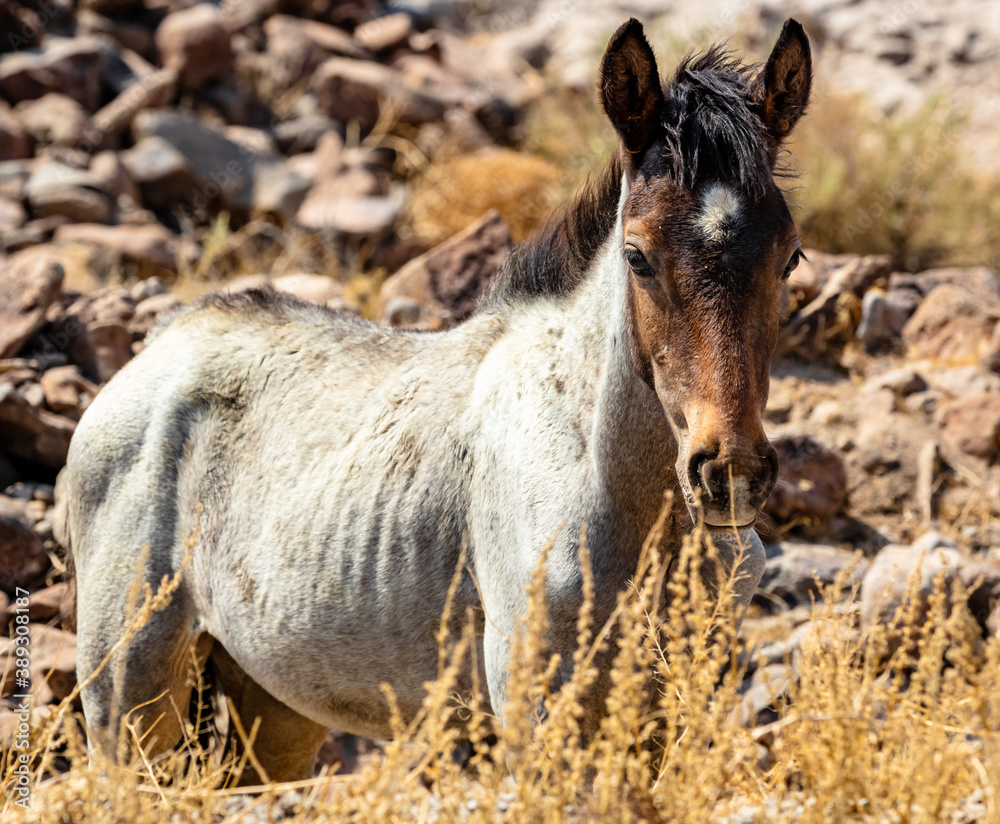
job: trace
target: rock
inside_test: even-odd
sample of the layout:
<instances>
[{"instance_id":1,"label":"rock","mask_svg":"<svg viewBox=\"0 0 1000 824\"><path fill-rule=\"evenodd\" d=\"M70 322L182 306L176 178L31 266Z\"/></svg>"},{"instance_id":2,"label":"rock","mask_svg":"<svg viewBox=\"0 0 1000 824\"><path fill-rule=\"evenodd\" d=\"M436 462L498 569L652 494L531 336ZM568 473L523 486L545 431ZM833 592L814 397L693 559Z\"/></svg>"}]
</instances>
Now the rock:
<instances>
[{"instance_id":1,"label":"rock","mask_svg":"<svg viewBox=\"0 0 1000 824\"><path fill-rule=\"evenodd\" d=\"M46 404L52 411L64 414L76 421L97 394L99 387L81 375L77 366L67 365L50 369L42 373L41 382Z\"/></svg>"},{"instance_id":2,"label":"rock","mask_svg":"<svg viewBox=\"0 0 1000 824\"><path fill-rule=\"evenodd\" d=\"M926 616L927 602L934 590L937 576L944 573L944 586L949 589L952 581L959 577L963 561L955 546L937 533L932 532L926 534L911 546L889 545L878 552L862 582L860 594L860 621L863 630L869 630L875 623L888 624L902 604L910 576L916 575L915 605L918 623Z\"/></svg>"},{"instance_id":3,"label":"rock","mask_svg":"<svg viewBox=\"0 0 1000 824\"><path fill-rule=\"evenodd\" d=\"M893 273L889 281L890 289L914 292L922 298L927 296L938 286L946 284L958 287L987 303L996 303L1000 298L1000 282L994 272L985 267L961 268L950 267L922 271L917 274Z\"/></svg>"},{"instance_id":4,"label":"rock","mask_svg":"<svg viewBox=\"0 0 1000 824\"><path fill-rule=\"evenodd\" d=\"M54 144L75 147L81 143L92 126L91 119L88 113L76 100L58 92L51 92L38 99L23 101L15 107L15 111L24 127L34 141L43 145Z\"/></svg>"},{"instance_id":5,"label":"rock","mask_svg":"<svg viewBox=\"0 0 1000 824\"><path fill-rule=\"evenodd\" d=\"M421 305L411 297L398 296L389 299L379 298L382 304L381 315L381 322L393 327L406 326L416 326L420 323L421 315Z\"/></svg>"},{"instance_id":6,"label":"rock","mask_svg":"<svg viewBox=\"0 0 1000 824\"><path fill-rule=\"evenodd\" d=\"M315 93L320 111L336 120L345 122L356 121L365 133L374 127L383 106L387 106L399 120L414 126L443 119L445 108L441 102L416 89L406 87L398 73L391 68L374 62L332 57L323 62L313 75L310 88Z\"/></svg>"},{"instance_id":7,"label":"rock","mask_svg":"<svg viewBox=\"0 0 1000 824\"><path fill-rule=\"evenodd\" d=\"M106 226L94 224L81 223L61 227L55 231L55 240L60 243L79 243L93 246L107 253L119 265L132 262L146 265L176 273L178 268L177 255L177 238L165 227L158 224L146 226Z\"/></svg>"},{"instance_id":8,"label":"rock","mask_svg":"<svg viewBox=\"0 0 1000 824\"><path fill-rule=\"evenodd\" d=\"M42 21L36 12L28 8L22 7L19 2L11 0L0 0L0 30L4 35L0 40L0 54L38 47L44 32Z\"/></svg>"},{"instance_id":9,"label":"rock","mask_svg":"<svg viewBox=\"0 0 1000 824\"><path fill-rule=\"evenodd\" d=\"M18 201L5 198L0 198L0 235L7 235L24 226L27 221L27 214L20 202Z\"/></svg>"},{"instance_id":10,"label":"rock","mask_svg":"<svg viewBox=\"0 0 1000 824\"><path fill-rule=\"evenodd\" d=\"M116 321L96 321L87 324L83 334L74 339L70 347L70 356L86 375L99 383L104 383L133 357L132 336L124 322Z\"/></svg>"},{"instance_id":11,"label":"rock","mask_svg":"<svg viewBox=\"0 0 1000 824\"><path fill-rule=\"evenodd\" d=\"M332 302L339 302L343 297L343 289L337 281L323 275L299 273L282 276L274 279L271 284L280 291L286 292L306 301L310 301L326 305Z\"/></svg>"},{"instance_id":12,"label":"rock","mask_svg":"<svg viewBox=\"0 0 1000 824\"><path fill-rule=\"evenodd\" d=\"M0 588L7 596L14 595L16 587L27 587L47 571L50 565L50 561L41 540L31 527L24 504L4 495L0 495Z\"/></svg>"},{"instance_id":13,"label":"rock","mask_svg":"<svg viewBox=\"0 0 1000 824\"><path fill-rule=\"evenodd\" d=\"M195 89L207 81L227 77L233 72L233 51L229 32L225 26L222 12L212 4L200 3L188 8L174 12L166 17L157 29L155 38L163 66L177 71L181 84Z\"/></svg>"},{"instance_id":14,"label":"rock","mask_svg":"<svg viewBox=\"0 0 1000 824\"><path fill-rule=\"evenodd\" d=\"M116 138L130 127L136 114L143 110L167 105L174 95L178 81L178 72L172 68L166 68L154 72L128 87L93 115L93 125L103 136L100 146Z\"/></svg>"},{"instance_id":15,"label":"rock","mask_svg":"<svg viewBox=\"0 0 1000 824\"><path fill-rule=\"evenodd\" d=\"M384 282L379 299L383 323L389 320L388 308L397 298L409 298L421 306L418 321L438 326L450 326L467 318L513 247L513 240L505 223L497 210L492 210L478 221L456 236L414 259Z\"/></svg>"},{"instance_id":16,"label":"rock","mask_svg":"<svg viewBox=\"0 0 1000 824\"><path fill-rule=\"evenodd\" d=\"M70 695L76 684L76 669L77 649L76 636L72 633L42 624L27 624L31 653L29 669L32 683L33 703L39 705L61 700ZM12 670L15 647L14 638L0 639L0 671Z\"/></svg>"},{"instance_id":17,"label":"rock","mask_svg":"<svg viewBox=\"0 0 1000 824\"><path fill-rule=\"evenodd\" d=\"M170 144L184 159L198 181L196 191L186 193L194 208L204 208L218 197L227 208L245 213L253 206L253 178L256 158L253 153L233 142L189 112L178 110L149 111L139 112L133 122L133 129L138 139L158 137ZM134 159L123 159L131 176L142 186L144 176L135 167ZM143 187L144 198L147 190Z\"/></svg>"},{"instance_id":18,"label":"rock","mask_svg":"<svg viewBox=\"0 0 1000 824\"><path fill-rule=\"evenodd\" d=\"M873 255L854 259L835 270L823 286L818 296L793 317L783 328L779 336L778 354L794 354L811 359L824 355L830 346L855 333L850 321L839 309L844 295L848 294L860 299L871 287L888 282L891 271L891 259L887 256Z\"/></svg>"},{"instance_id":19,"label":"rock","mask_svg":"<svg viewBox=\"0 0 1000 824\"><path fill-rule=\"evenodd\" d=\"M805 434L780 436L771 441L778 453L779 471L777 483L763 511L779 525L801 522L814 525L826 523L839 512L844 503L847 490L847 477L843 461L838 454Z\"/></svg>"},{"instance_id":20,"label":"rock","mask_svg":"<svg viewBox=\"0 0 1000 824\"><path fill-rule=\"evenodd\" d=\"M768 545L765 570L758 588L780 599L790 606L809 604L811 598L818 597L820 593L817 581L822 585L832 584L840 573L847 569L853 569L852 575L845 580L847 591L855 583L863 579L868 569L868 561L857 558L854 552L831 546L790 542Z\"/></svg>"},{"instance_id":21,"label":"rock","mask_svg":"<svg viewBox=\"0 0 1000 824\"><path fill-rule=\"evenodd\" d=\"M281 122L274 127L273 134L281 152L288 156L306 152L312 152L325 135L337 133L338 122L324 115L315 114L304 116Z\"/></svg>"},{"instance_id":22,"label":"rock","mask_svg":"<svg viewBox=\"0 0 1000 824\"><path fill-rule=\"evenodd\" d=\"M323 61L332 56L361 58L366 54L350 35L338 28L321 22L279 14L271 17L263 24L267 42L268 66L271 78L278 89L285 90L312 74Z\"/></svg>"},{"instance_id":23,"label":"rock","mask_svg":"<svg viewBox=\"0 0 1000 824\"><path fill-rule=\"evenodd\" d=\"M0 161L30 158L32 154L32 140L19 119L6 103L0 100Z\"/></svg>"},{"instance_id":24,"label":"rock","mask_svg":"<svg viewBox=\"0 0 1000 824\"><path fill-rule=\"evenodd\" d=\"M59 92L75 100L88 112L94 112L100 103L102 74L101 41L95 37L82 36L70 38L48 37L38 50L16 52L0 57L0 96L12 103L39 98L50 92Z\"/></svg>"},{"instance_id":25,"label":"rock","mask_svg":"<svg viewBox=\"0 0 1000 824\"><path fill-rule=\"evenodd\" d=\"M335 186L321 189L317 187L310 191L295 217L297 224L309 229L326 230L342 234L368 238L377 238L384 235L392 228L404 205L402 197L360 196L338 194Z\"/></svg>"},{"instance_id":26,"label":"rock","mask_svg":"<svg viewBox=\"0 0 1000 824\"><path fill-rule=\"evenodd\" d=\"M1000 299L987 300L961 287L945 283L935 287L921 303L904 327L902 334L904 341L915 348L920 355L942 361L965 362L978 360L988 344L997 321L1000 317Z\"/></svg>"},{"instance_id":27,"label":"rock","mask_svg":"<svg viewBox=\"0 0 1000 824\"><path fill-rule=\"evenodd\" d=\"M31 209L38 217L63 216L74 222L103 223L109 219L111 212L111 201L101 193L81 187L68 186L57 189L51 189L33 196L30 200Z\"/></svg>"},{"instance_id":28,"label":"rock","mask_svg":"<svg viewBox=\"0 0 1000 824\"><path fill-rule=\"evenodd\" d=\"M990 394L958 398L942 406L936 415L937 423L941 430L943 443L961 455L970 456L988 464L995 463L1000 454L1000 396Z\"/></svg>"},{"instance_id":29,"label":"rock","mask_svg":"<svg viewBox=\"0 0 1000 824\"><path fill-rule=\"evenodd\" d=\"M26 615L31 622L46 622L52 619L61 617L64 611L64 607L71 597L71 585L67 582L60 582L53 585L31 593L28 606L26 612L18 613L16 605L12 604L6 610L7 619L10 620L18 614Z\"/></svg>"},{"instance_id":30,"label":"rock","mask_svg":"<svg viewBox=\"0 0 1000 824\"><path fill-rule=\"evenodd\" d=\"M926 381L913 367L905 366L887 371L868 380L861 389L862 394L883 389L888 389L901 398L915 393L922 392L929 387Z\"/></svg>"},{"instance_id":31,"label":"rock","mask_svg":"<svg viewBox=\"0 0 1000 824\"><path fill-rule=\"evenodd\" d=\"M136 310L137 313L142 302L149 298L166 294L170 291L170 287L155 275L135 283L130 290L130 297L137 303Z\"/></svg>"},{"instance_id":32,"label":"rock","mask_svg":"<svg viewBox=\"0 0 1000 824\"><path fill-rule=\"evenodd\" d=\"M1000 609L1000 564L966 559L962 565L961 576L964 584L971 588L968 604L970 612L982 627L995 633L1000 627L990 628L991 616Z\"/></svg>"},{"instance_id":33,"label":"rock","mask_svg":"<svg viewBox=\"0 0 1000 824\"><path fill-rule=\"evenodd\" d=\"M354 38L362 47L375 54L387 52L405 44L413 31L413 23L410 15L404 12L397 12L384 15L368 21L357 27L354 32Z\"/></svg>"},{"instance_id":34,"label":"rock","mask_svg":"<svg viewBox=\"0 0 1000 824\"><path fill-rule=\"evenodd\" d=\"M904 327L915 307L894 300L887 294L873 290L866 293L862 301L861 318L856 331L856 337L870 347L876 347L894 342L900 338Z\"/></svg>"},{"instance_id":35,"label":"rock","mask_svg":"<svg viewBox=\"0 0 1000 824\"><path fill-rule=\"evenodd\" d=\"M1000 322L993 326L993 331L984 351L981 358L982 366L994 373L1000 374Z\"/></svg>"},{"instance_id":36,"label":"rock","mask_svg":"<svg viewBox=\"0 0 1000 824\"><path fill-rule=\"evenodd\" d=\"M70 440L75 427L75 422L61 415L32 407L10 384L0 382L0 449L13 457L20 458L53 469L59 469L65 462Z\"/></svg>"},{"instance_id":37,"label":"rock","mask_svg":"<svg viewBox=\"0 0 1000 824\"><path fill-rule=\"evenodd\" d=\"M198 192L199 180L193 167L184 154L168 141L159 137L148 137L140 140L130 149L119 154L129 176L139 187L143 203L152 208L168 208L177 203L190 204Z\"/></svg>"},{"instance_id":38,"label":"rock","mask_svg":"<svg viewBox=\"0 0 1000 824\"><path fill-rule=\"evenodd\" d=\"M14 255L0 266L0 358L14 357L24 344L44 324L46 311L58 295L63 282L64 272L62 267L54 258L43 250L25 250Z\"/></svg>"},{"instance_id":39,"label":"rock","mask_svg":"<svg viewBox=\"0 0 1000 824\"><path fill-rule=\"evenodd\" d=\"M141 339L146 335L160 316L177 308L182 305L181 301L169 293L159 293L143 299L136 307L135 314L128 325L128 330L133 338Z\"/></svg>"},{"instance_id":40,"label":"rock","mask_svg":"<svg viewBox=\"0 0 1000 824\"><path fill-rule=\"evenodd\" d=\"M290 168L288 164L283 162L274 162L266 163L258 162L255 167L253 181L253 214L258 215L275 215L283 222L294 218L314 182L298 174Z\"/></svg>"},{"instance_id":41,"label":"rock","mask_svg":"<svg viewBox=\"0 0 1000 824\"><path fill-rule=\"evenodd\" d=\"M742 695L738 712L740 725L746 727L755 727L772 723L778 720L780 706L786 698L790 686L797 681L797 677L791 667L781 662L762 667L754 673L749 687Z\"/></svg>"}]
</instances>

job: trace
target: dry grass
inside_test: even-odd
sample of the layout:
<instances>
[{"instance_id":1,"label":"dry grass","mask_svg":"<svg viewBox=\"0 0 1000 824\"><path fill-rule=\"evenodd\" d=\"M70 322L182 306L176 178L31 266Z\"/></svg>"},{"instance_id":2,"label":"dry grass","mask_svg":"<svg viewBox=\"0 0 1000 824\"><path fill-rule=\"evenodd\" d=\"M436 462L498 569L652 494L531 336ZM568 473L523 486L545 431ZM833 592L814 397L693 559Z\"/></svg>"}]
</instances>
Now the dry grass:
<instances>
[{"instance_id":1,"label":"dry grass","mask_svg":"<svg viewBox=\"0 0 1000 824\"><path fill-rule=\"evenodd\" d=\"M710 546L700 533L686 541L670 579L654 533L644 550L637 575L604 628L592 626L593 591L585 542L581 554L585 594L572 678L554 695L548 685L556 664L546 652L547 616L542 565L529 586L529 606L515 637L506 727L476 709L475 696L455 697L458 671L475 651L471 628L456 639L440 632L440 669L418 717L409 725L396 716L396 740L357 776L320 776L310 781L245 790L226 785L242 765L202 749L191 727L185 746L165 762L153 766L135 746L128 767L88 761L71 697L33 722L30 811L19 810L8 793L3 811L4 822L253 822L274 820L360 822L448 821L560 822L853 821L889 822L997 821L1000 774L1000 638L984 642L964 605L965 591L940 585L928 603L918 600L914 585L891 625L860 634L842 608L842 582L829 587L812 611L814 636L800 647L798 673L775 722L759 729L740 726L739 710L745 662L724 603L710 597L695 569ZM597 676L595 661L604 653L612 660L607 715L592 728L581 700ZM461 733L448 723L459 706L474 753L464 768L451 756ZM141 625L170 595L177 581L165 580L157 594L146 590L134 625ZM5 787L10 788L15 764L9 758L2 766ZM241 738L253 740L253 725L243 724ZM483 738L490 730L500 737L490 748Z\"/></svg>"}]
</instances>

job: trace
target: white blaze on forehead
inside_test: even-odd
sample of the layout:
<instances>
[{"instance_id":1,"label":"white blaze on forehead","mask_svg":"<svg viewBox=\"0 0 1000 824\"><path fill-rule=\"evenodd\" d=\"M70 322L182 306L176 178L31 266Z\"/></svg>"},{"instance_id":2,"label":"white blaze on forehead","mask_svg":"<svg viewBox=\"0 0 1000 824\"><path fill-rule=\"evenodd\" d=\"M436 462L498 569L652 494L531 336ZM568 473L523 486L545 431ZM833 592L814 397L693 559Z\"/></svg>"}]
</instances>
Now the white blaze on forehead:
<instances>
[{"instance_id":1,"label":"white blaze on forehead","mask_svg":"<svg viewBox=\"0 0 1000 824\"><path fill-rule=\"evenodd\" d=\"M721 183L716 182L711 185L704 194L702 201L702 210L698 219L699 226L710 241L720 243L725 239L727 223L736 218L740 212L741 206L740 200L733 190Z\"/></svg>"}]
</instances>

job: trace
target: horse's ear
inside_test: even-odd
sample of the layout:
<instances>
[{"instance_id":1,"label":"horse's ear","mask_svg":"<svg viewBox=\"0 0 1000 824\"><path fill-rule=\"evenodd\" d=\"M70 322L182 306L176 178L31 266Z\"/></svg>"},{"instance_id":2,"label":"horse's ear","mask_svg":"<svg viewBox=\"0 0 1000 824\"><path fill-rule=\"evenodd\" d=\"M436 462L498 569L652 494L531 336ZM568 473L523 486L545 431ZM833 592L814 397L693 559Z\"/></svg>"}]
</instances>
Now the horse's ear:
<instances>
[{"instance_id":1,"label":"horse's ear","mask_svg":"<svg viewBox=\"0 0 1000 824\"><path fill-rule=\"evenodd\" d=\"M603 109L620 135L625 149L631 153L638 153L645 148L660 116L664 98L653 52L643 33L642 24L633 17L616 31L610 41L602 61L600 72L600 92Z\"/></svg>"},{"instance_id":2,"label":"horse's ear","mask_svg":"<svg viewBox=\"0 0 1000 824\"><path fill-rule=\"evenodd\" d=\"M805 110L809 97L812 73L811 66L811 52L808 38L801 24L790 18L785 23L778 39L757 82L755 102L775 149L788 136Z\"/></svg>"}]
</instances>

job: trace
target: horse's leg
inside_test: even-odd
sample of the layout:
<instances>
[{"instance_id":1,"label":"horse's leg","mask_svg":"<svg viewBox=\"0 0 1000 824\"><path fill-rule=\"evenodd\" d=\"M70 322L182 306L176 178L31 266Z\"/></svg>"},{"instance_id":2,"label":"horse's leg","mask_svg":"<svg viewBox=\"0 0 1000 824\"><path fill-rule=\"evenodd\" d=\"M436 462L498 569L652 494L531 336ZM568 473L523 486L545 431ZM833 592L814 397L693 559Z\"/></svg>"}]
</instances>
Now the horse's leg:
<instances>
[{"instance_id":1,"label":"horse's leg","mask_svg":"<svg viewBox=\"0 0 1000 824\"><path fill-rule=\"evenodd\" d=\"M237 664L223 646L217 642L210 656L223 692L229 700L246 735L250 736L256 721L260 719L252 744L252 754L266 775L259 775L253 759L249 759L239 781L244 786L262 783L266 780L277 782L307 779L313 776L318 752L329 730L294 711L262 688ZM243 755L243 743L236 734L234 741L238 757Z\"/></svg>"},{"instance_id":2,"label":"horse's leg","mask_svg":"<svg viewBox=\"0 0 1000 824\"><path fill-rule=\"evenodd\" d=\"M83 683L96 673L81 695L91 746L116 761L128 754L118 749L123 734L130 749L139 745L150 762L171 751L180 742L189 713L191 694L196 674L204 664L212 642L211 636L195 633L193 609L182 591L175 593L173 601L162 610L153 614L147 624L136 631L127 645L106 660L114 647L127 632L130 618L127 589L78 579L78 680Z\"/></svg>"}]
</instances>

